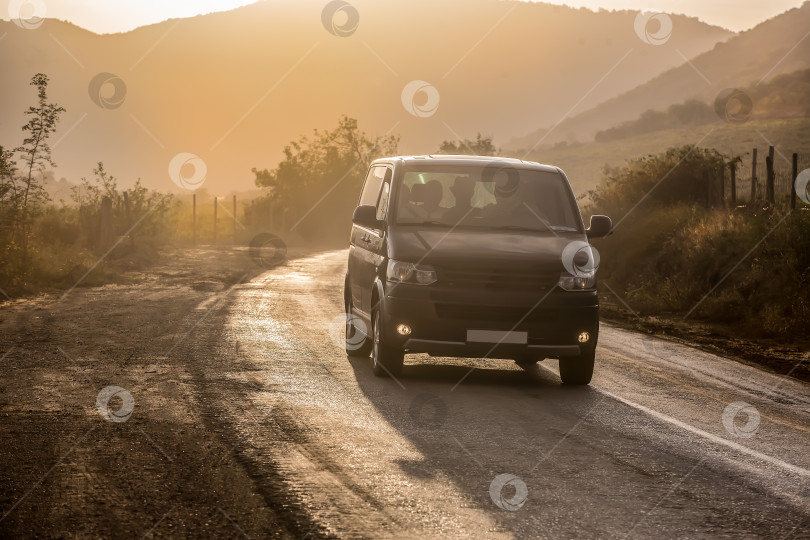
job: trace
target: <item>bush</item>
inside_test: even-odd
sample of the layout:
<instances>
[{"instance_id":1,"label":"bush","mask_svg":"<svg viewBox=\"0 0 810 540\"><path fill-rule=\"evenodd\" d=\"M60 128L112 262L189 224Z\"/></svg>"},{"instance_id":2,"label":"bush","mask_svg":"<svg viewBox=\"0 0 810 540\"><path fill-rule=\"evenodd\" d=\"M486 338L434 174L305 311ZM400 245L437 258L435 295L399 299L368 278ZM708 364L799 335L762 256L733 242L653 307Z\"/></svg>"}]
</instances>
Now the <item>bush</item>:
<instances>
[{"instance_id":1,"label":"bush","mask_svg":"<svg viewBox=\"0 0 810 540\"><path fill-rule=\"evenodd\" d=\"M624 217L612 236L595 243L601 255L600 276L635 310L651 315L678 314L711 322L736 323L755 335L771 336L786 332L803 332L810 324L810 213L795 211L780 223L786 210L775 208L757 214L738 210L710 209L690 201L690 178L700 177L700 170L713 167L722 156L716 152L696 150L684 158L688 146L631 162L626 168L610 173L593 194L588 212ZM633 207L657 181L669 166L681 159L681 163L669 177L675 179L668 187L663 183L640 205Z\"/></svg>"},{"instance_id":2,"label":"bush","mask_svg":"<svg viewBox=\"0 0 810 540\"><path fill-rule=\"evenodd\" d=\"M707 182L715 177L727 161L726 157L714 150L687 145L673 148L663 153L630 160L625 168L606 170L604 180L589 195L595 207L621 217L635 209L636 205L671 205L683 202L690 203L705 201L707 192Z\"/></svg>"},{"instance_id":3,"label":"bush","mask_svg":"<svg viewBox=\"0 0 810 540\"><path fill-rule=\"evenodd\" d=\"M267 188L267 194L262 203L267 213L273 216L274 224L289 231L293 229L305 239L310 240L344 242L347 228L342 225L348 226L370 163L374 159L396 153L399 138L392 136L370 137L360 130L355 119L343 116L333 131L315 131L311 138L302 137L284 148L285 158L273 169L252 169L257 187Z\"/></svg>"},{"instance_id":4,"label":"bush","mask_svg":"<svg viewBox=\"0 0 810 540\"><path fill-rule=\"evenodd\" d=\"M624 122L617 126L596 132L594 139L598 142L608 142L665 129L704 124L717 121L717 117L712 107L706 103L693 99L681 103L672 105L665 111L659 111L651 109L645 111L635 120Z\"/></svg>"},{"instance_id":5,"label":"bush","mask_svg":"<svg viewBox=\"0 0 810 540\"><path fill-rule=\"evenodd\" d=\"M144 253L151 259L155 258L154 248L171 241L176 235L170 232L175 230L180 209L171 196L149 191L138 183L125 194L118 189L116 179L105 170L101 162L94 171L94 180L82 179L81 185L74 188L72 193L73 205L45 203L29 213L30 226L26 236L28 243L25 264L21 264L23 250L12 234L0 236L0 261L11 261L0 265L0 287L10 295L36 291L46 287L71 287L92 268L92 272L82 281L82 285L93 285L117 280L121 269L130 266L128 261L118 261L123 257L139 259ZM103 240L101 225L102 201L106 198L112 202L109 228ZM119 243L115 250L107 254L108 249L123 236L140 219L138 226L130 236ZM103 255L107 255L101 264L95 265Z\"/></svg>"}]
</instances>

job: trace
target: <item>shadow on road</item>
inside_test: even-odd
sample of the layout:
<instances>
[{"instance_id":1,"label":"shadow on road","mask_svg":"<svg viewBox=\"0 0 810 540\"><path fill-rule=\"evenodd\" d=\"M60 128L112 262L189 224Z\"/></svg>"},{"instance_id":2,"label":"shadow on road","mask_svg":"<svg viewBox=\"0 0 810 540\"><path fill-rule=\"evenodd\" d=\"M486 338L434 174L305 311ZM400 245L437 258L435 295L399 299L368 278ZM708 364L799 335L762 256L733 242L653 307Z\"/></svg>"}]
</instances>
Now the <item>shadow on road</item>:
<instances>
[{"instance_id":1,"label":"shadow on road","mask_svg":"<svg viewBox=\"0 0 810 540\"><path fill-rule=\"evenodd\" d=\"M437 364L429 358L422 358L421 354L415 358L408 358L401 383L408 385L405 381L444 384L450 384L451 388L463 378L462 386L492 386L525 387L560 387L559 378L548 370L536 365L531 366L524 370L515 366L511 369L504 369L505 363L510 361L499 361L494 365L487 365L483 361L480 367L471 370L471 366L454 364ZM371 359L351 359L353 366L357 370L368 370L371 364Z\"/></svg>"},{"instance_id":2,"label":"shadow on road","mask_svg":"<svg viewBox=\"0 0 810 540\"><path fill-rule=\"evenodd\" d=\"M471 364L466 360L429 358L423 355L406 356L406 364L400 382L405 389L390 378L378 378L372 374L370 358L348 358L360 389L390 425L399 431L425 457L420 460L401 460L397 462L402 471L416 481L428 479L453 483L463 498L518 535L537 534L537 520L544 511L537 503L556 485L564 485L571 466L557 467L556 458L569 454L568 439L579 439L582 420L596 409L604 397L591 388L563 386L556 374L540 365L530 366L524 370L507 360L488 361L470 372ZM496 477L504 473L512 474L526 484L528 493L524 500L514 483L504 486L497 501L490 496L493 485L498 496ZM502 500L514 501L513 506L498 507ZM463 383L452 389L463 378Z\"/></svg>"}]
</instances>

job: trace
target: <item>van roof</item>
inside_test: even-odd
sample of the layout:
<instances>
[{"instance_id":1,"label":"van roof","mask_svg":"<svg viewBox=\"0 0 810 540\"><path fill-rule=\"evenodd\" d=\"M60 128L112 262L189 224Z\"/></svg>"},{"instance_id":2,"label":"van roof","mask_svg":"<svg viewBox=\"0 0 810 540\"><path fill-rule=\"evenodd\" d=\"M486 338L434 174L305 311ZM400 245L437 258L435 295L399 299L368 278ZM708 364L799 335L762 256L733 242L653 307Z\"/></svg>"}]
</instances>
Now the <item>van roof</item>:
<instances>
[{"instance_id":1,"label":"van roof","mask_svg":"<svg viewBox=\"0 0 810 540\"><path fill-rule=\"evenodd\" d=\"M535 162L499 156L455 155L433 154L431 155L423 155L395 156L377 159L372 163L391 163L397 161L407 165L411 165L419 163L428 163L438 165L463 165L499 163L503 163L518 167L544 170L550 172L556 172L560 170L556 167Z\"/></svg>"}]
</instances>

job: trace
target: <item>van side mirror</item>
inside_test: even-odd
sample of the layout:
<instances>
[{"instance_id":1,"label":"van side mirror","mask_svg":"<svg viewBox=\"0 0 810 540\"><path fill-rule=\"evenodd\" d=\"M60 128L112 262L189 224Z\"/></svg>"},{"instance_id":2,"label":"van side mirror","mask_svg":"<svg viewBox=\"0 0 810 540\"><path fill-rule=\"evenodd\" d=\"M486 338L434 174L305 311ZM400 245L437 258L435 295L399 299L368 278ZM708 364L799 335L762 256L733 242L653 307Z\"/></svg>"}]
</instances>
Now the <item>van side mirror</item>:
<instances>
[{"instance_id":1,"label":"van side mirror","mask_svg":"<svg viewBox=\"0 0 810 540\"><path fill-rule=\"evenodd\" d=\"M606 237L612 233L613 229L612 221L609 217L602 215L593 215L590 219L590 225L586 232L588 239Z\"/></svg>"},{"instance_id":2,"label":"van side mirror","mask_svg":"<svg viewBox=\"0 0 810 540\"><path fill-rule=\"evenodd\" d=\"M381 229L385 227L385 222L377 219L376 217L377 211L376 207L372 205L359 205L354 211L352 220L354 224L374 229Z\"/></svg>"}]
</instances>

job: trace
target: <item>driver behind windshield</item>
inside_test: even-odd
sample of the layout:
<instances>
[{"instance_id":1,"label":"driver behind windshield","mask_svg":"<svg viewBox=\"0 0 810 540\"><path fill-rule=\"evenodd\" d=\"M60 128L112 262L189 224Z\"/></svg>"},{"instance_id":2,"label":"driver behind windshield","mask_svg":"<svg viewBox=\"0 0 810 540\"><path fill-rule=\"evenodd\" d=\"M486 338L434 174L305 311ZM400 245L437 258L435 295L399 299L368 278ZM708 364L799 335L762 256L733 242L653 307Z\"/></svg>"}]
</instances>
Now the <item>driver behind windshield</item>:
<instances>
[{"instance_id":1,"label":"driver behind windshield","mask_svg":"<svg viewBox=\"0 0 810 540\"><path fill-rule=\"evenodd\" d=\"M396 219L398 224L426 224L451 228L456 226L495 229L510 228L541 232L576 231L575 207L570 203L568 189L563 177L552 171L506 169L502 168L491 173L466 167L437 167L432 170L405 171L402 183L402 190L397 203L397 214Z\"/></svg>"},{"instance_id":2,"label":"driver behind windshield","mask_svg":"<svg viewBox=\"0 0 810 540\"><path fill-rule=\"evenodd\" d=\"M436 180L432 180L424 184L418 183L413 185L410 190L410 197L402 202L406 204L400 204L401 213L400 218L412 222L424 222L439 221L443 219L444 210L439 207L443 197L443 188L441 183Z\"/></svg>"},{"instance_id":3,"label":"driver behind windshield","mask_svg":"<svg viewBox=\"0 0 810 540\"><path fill-rule=\"evenodd\" d=\"M455 224L471 215L474 207L472 201L475 190L475 181L468 176L457 176L449 189L455 200L455 205L447 209L444 216L444 221Z\"/></svg>"}]
</instances>

